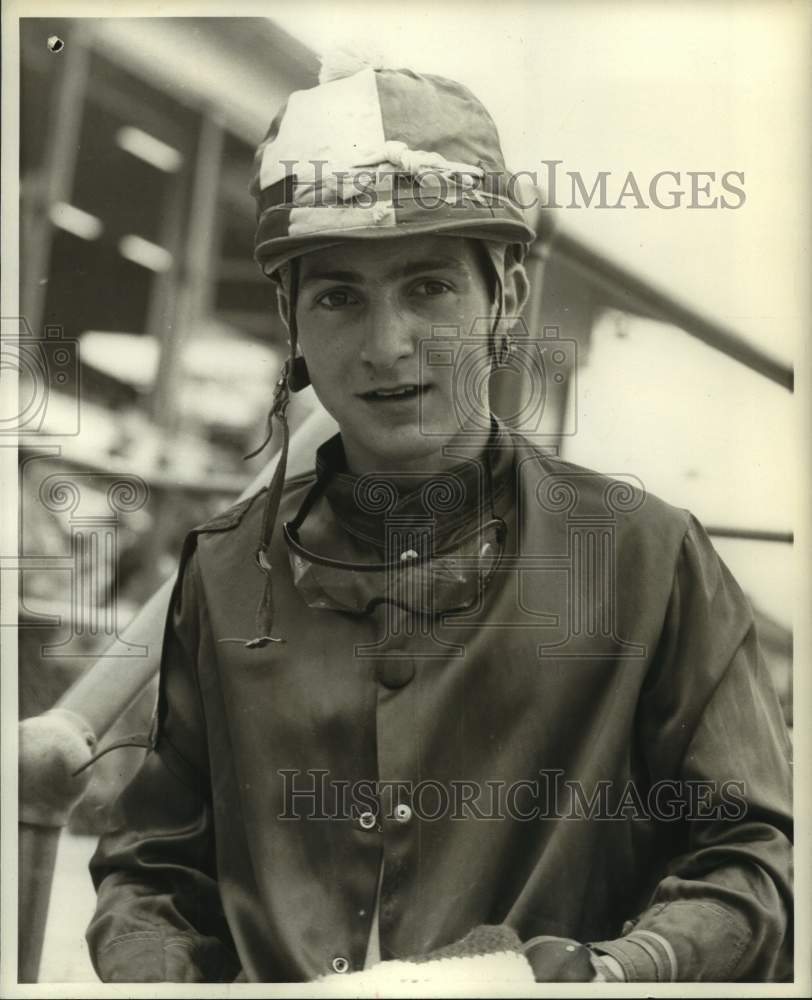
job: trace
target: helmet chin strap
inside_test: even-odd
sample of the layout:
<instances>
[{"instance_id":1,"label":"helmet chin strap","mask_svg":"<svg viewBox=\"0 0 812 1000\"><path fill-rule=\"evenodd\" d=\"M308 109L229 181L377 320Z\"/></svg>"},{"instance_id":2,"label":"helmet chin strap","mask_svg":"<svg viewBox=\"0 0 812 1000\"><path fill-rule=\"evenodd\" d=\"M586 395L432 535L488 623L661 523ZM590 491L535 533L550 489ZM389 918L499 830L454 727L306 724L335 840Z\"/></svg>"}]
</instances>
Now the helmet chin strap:
<instances>
[{"instance_id":1,"label":"helmet chin strap","mask_svg":"<svg viewBox=\"0 0 812 1000\"><path fill-rule=\"evenodd\" d=\"M493 344L491 354L492 370L506 364L512 350L512 340L509 329L503 329L500 333L500 327L507 324L506 314L504 281L497 269L496 274L497 292L495 305L496 309L496 315L492 331Z\"/></svg>"},{"instance_id":2,"label":"helmet chin strap","mask_svg":"<svg viewBox=\"0 0 812 1000\"><path fill-rule=\"evenodd\" d=\"M503 274L506 267L506 256L509 251L508 247L476 240L480 259L493 279L493 296L492 305L496 314L490 330L489 351L492 371L504 365L511 353L512 341L506 318L506 294Z\"/></svg>"},{"instance_id":3,"label":"helmet chin strap","mask_svg":"<svg viewBox=\"0 0 812 1000\"><path fill-rule=\"evenodd\" d=\"M295 309L298 286L298 269L293 261L290 271L287 318L290 342L290 355L286 360L275 385L272 405L268 415L266 437L260 446L245 457L250 458L260 453L272 440L274 419L280 424L282 432L282 444L275 471L268 487L264 505L259 544L255 554L255 562L264 575L263 591L255 613L255 635L252 639L226 638L218 641L242 643L248 649L263 648L271 643L286 642L284 638L271 636L274 610L271 553L271 543L284 487L290 436L287 412L290 400L291 380L298 340Z\"/></svg>"}]
</instances>

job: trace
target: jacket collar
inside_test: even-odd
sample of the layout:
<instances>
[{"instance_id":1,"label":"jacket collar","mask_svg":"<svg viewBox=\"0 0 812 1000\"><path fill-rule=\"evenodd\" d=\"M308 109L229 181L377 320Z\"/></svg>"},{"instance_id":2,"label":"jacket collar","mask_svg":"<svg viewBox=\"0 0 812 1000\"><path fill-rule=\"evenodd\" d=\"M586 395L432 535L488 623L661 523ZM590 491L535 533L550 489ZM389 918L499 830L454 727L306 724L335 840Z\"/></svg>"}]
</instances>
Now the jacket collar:
<instances>
[{"instance_id":1,"label":"jacket collar","mask_svg":"<svg viewBox=\"0 0 812 1000\"><path fill-rule=\"evenodd\" d=\"M318 447L316 458L316 474L326 485L324 494L335 517L342 527L357 538L378 545L384 545L386 526L393 518L419 521L428 518L432 520L434 539L438 541L479 515L489 518L491 514L491 499L495 508L503 508L505 495L513 479L514 447L512 435L500 421L492 416L492 434L484 449L478 444L460 444L458 451L461 461L448 469L434 474L393 474L375 473L358 476L348 473L340 433ZM489 486L488 464L492 479L492 490Z\"/></svg>"}]
</instances>

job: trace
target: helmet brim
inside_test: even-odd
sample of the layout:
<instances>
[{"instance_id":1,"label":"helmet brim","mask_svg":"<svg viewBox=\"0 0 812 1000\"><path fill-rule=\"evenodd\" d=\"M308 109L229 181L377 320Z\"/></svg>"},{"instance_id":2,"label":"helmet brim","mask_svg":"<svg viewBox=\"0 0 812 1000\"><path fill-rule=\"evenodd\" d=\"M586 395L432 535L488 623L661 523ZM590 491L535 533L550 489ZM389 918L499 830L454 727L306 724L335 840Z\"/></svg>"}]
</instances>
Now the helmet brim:
<instances>
[{"instance_id":1,"label":"helmet brim","mask_svg":"<svg viewBox=\"0 0 812 1000\"><path fill-rule=\"evenodd\" d=\"M347 242L405 238L411 236L433 234L464 237L513 244L527 245L535 240L536 234L530 225L513 216L509 217L470 218L466 220L458 218L439 219L435 217L399 223L389 227L369 226L346 228L330 228L298 236L269 236L263 240L261 220L257 235L255 259L265 275L270 276L286 263L305 254Z\"/></svg>"}]
</instances>

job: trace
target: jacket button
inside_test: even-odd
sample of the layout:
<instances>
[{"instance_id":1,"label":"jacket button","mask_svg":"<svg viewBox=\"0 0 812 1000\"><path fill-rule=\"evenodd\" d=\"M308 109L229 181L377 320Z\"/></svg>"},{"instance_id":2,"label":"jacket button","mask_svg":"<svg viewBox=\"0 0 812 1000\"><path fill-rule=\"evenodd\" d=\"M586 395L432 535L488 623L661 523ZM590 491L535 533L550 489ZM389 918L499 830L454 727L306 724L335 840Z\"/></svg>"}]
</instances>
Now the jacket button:
<instances>
[{"instance_id":1,"label":"jacket button","mask_svg":"<svg viewBox=\"0 0 812 1000\"><path fill-rule=\"evenodd\" d=\"M371 811L365 811L359 817L359 824L363 830L372 830L376 825L376 817Z\"/></svg>"},{"instance_id":2,"label":"jacket button","mask_svg":"<svg viewBox=\"0 0 812 1000\"><path fill-rule=\"evenodd\" d=\"M404 824L408 823L412 816L412 809L407 805L402 803L397 805L394 811L394 815L397 822Z\"/></svg>"},{"instance_id":3,"label":"jacket button","mask_svg":"<svg viewBox=\"0 0 812 1000\"><path fill-rule=\"evenodd\" d=\"M349 969L349 961L343 956L337 956L331 961L332 968L335 973L342 974L346 973Z\"/></svg>"},{"instance_id":4,"label":"jacket button","mask_svg":"<svg viewBox=\"0 0 812 1000\"><path fill-rule=\"evenodd\" d=\"M403 687L411 681L415 674L415 668L414 661L409 659L392 659L382 659L376 666L376 675L379 682L387 688L396 689Z\"/></svg>"}]
</instances>

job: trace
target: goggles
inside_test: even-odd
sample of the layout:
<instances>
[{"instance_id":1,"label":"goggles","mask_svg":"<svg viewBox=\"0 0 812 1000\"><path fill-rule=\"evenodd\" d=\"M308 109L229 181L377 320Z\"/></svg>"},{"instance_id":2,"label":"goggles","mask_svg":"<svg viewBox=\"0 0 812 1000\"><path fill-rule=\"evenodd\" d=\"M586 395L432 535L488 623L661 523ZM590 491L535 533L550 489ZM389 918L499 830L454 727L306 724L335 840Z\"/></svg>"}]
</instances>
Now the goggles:
<instances>
[{"instance_id":1,"label":"goggles","mask_svg":"<svg viewBox=\"0 0 812 1000\"><path fill-rule=\"evenodd\" d=\"M506 522L494 513L491 460L486 456L491 517L483 518L480 510L474 527L458 530L454 537L435 549L433 542L433 526L431 522L406 523L394 518L385 530L385 559L380 562L352 562L315 552L302 542L299 531L312 506L323 494L329 478L317 482L305 498L296 517L282 526L295 586L308 606L315 609L340 611L358 615L369 615L380 605L390 605L412 613L431 616L470 610L477 606L498 568L504 552L507 530Z\"/></svg>"}]
</instances>

